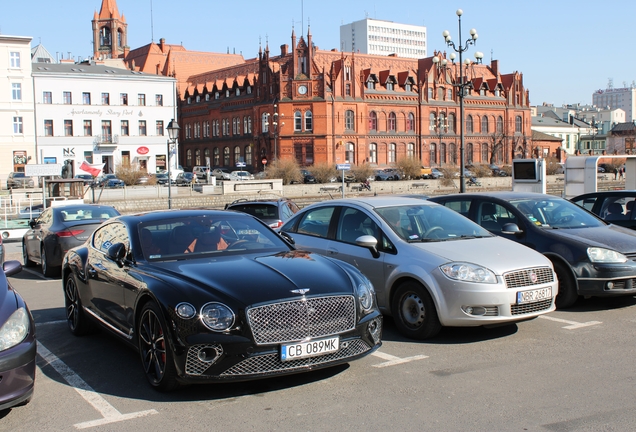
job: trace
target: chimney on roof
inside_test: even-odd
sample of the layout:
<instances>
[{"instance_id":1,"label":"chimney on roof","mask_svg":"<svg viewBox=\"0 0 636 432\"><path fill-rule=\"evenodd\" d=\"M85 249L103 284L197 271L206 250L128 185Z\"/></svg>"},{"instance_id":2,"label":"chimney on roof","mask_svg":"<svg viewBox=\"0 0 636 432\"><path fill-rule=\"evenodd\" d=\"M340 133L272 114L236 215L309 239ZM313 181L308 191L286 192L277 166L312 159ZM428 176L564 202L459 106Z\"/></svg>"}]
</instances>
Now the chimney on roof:
<instances>
[{"instance_id":1,"label":"chimney on roof","mask_svg":"<svg viewBox=\"0 0 636 432\"><path fill-rule=\"evenodd\" d=\"M165 38L160 38L160 49L162 53L165 53Z\"/></svg>"},{"instance_id":2,"label":"chimney on roof","mask_svg":"<svg viewBox=\"0 0 636 432\"><path fill-rule=\"evenodd\" d=\"M288 53L288 45L286 44L284 44L280 46L281 52L281 56L286 56Z\"/></svg>"},{"instance_id":3,"label":"chimney on roof","mask_svg":"<svg viewBox=\"0 0 636 432\"><path fill-rule=\"evenodd\" d=\"M498 74L498 65L499 61L497 60L491 60L491 67L493 75L497 76Z\"/></svg>"}]
</instances>

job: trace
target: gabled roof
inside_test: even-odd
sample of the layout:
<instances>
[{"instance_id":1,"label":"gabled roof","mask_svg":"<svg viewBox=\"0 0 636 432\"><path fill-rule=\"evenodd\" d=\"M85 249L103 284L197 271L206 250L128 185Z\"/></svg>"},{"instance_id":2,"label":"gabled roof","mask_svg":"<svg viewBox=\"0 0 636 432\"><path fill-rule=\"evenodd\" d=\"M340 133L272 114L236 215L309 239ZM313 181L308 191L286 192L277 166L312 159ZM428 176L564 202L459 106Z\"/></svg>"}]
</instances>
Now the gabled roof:
<instances>
[{"instance_id":1,"label":"gabled roof","mask_svg":"<svg viewBox=\"0 0 636 432\"><path fill-rule=\"evenodd\" d=\"M563 140L562 138L556 137L539 131L533 130L531 130L531 139L534 141L545 141L562 142Z\"/></svg>"},{"instance_id":2,"label":"gabled roof","mask_svg":"<svg viewBox=\"0 0 636 432\"><path fill-rule=\"evenodd\" d=\"M626 122L624 123L619 123L614 126L611 130L612 133L619 132L636 132L636 124L633 122Z\"/></svg>"},{"instance_id":3,"label":"gabled roof","mask_svg":"<svg viewBox=\"0 0 636 432\"><path fill-rule=\"evenodd\" d=\"M33 63L57 63L56 59L50 54L42 44L39 44L31 49L31 59Z\"/></svg>"}]
</instances>

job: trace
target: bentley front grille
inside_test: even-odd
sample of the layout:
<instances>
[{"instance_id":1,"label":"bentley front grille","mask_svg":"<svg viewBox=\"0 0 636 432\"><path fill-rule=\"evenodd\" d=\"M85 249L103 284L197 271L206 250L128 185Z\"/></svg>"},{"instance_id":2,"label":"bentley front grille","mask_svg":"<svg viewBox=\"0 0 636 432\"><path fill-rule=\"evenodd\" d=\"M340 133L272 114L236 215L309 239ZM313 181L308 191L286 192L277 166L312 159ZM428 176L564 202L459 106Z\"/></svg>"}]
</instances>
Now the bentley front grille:
<instances>
[{"instance_id":1,"label":"bentley front grille","mask_svg":"<svg viewBox=\"0 0 636 432\"><path fill-rule=\"evenodd\" d=\"M292 301L264 305L251 308L247 310L247 318L256 344L277 344L337 334L354 329L356 321L356 304L353 296L335 296L329 297L304 298Z\"/></svg>"},{"instance_id":2,"label":"bentley front grille","mask_svg":"<svg viewBox=\"0 0 636 432\"><path fill-rule=\"evenodd\" d=\"M552 303L552 299L547 299L539 301L536 302L516 305L511 305L511 315L519 315L531 313L538 312L550 309Z\"/></svg>"},{"instance_id":3,"label":"bentley front grille","mask_svg":"<svg viewBox=\"0 0 636 432\"><path fill-rule=\"evenodd\" d=\"M370 350L371 348L366 342L360 339L356 339L343 343L340 349L336 352L316 357L312 357L284 362L280 360L280 353L275 353L250 357L231 367L220 375L221 377L263 375L295 370L345 359L357 356Z\"/></svg>"},{"instance_id":4,"label":"bentley front grille","mask_svg":"<svg viewBox=\"0 0 636 432\"><path fill-rule=\"evenodd\" d=\"M543 284L547 283L554 282L554 273L552 269L548 267L543 267L541 268L537 268L525 269L504 274L504 276L507 288L517 288Z\"/></svg>"}]
</instances>

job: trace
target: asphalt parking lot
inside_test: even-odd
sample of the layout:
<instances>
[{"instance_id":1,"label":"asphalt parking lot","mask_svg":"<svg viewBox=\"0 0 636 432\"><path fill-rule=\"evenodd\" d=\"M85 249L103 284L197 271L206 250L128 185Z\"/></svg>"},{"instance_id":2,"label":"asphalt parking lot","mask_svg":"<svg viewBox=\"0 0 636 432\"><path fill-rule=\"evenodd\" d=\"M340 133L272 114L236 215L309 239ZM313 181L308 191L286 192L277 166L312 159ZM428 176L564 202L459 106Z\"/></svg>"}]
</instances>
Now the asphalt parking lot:
<instances>
[{"instance_id":1,"label":"asphalt parking lot","mask_svg":"<svg viewBox=\"0 0 636 432\"><path fill-rule=\"evenodd\" d=\"M636 297L581 300L573 309L555 312L531 321L498 328L445 328L437 338L424 342L409 341L400 336L390 319L386 319L383 347L377 352L346 366L280 378L248 382L186 387L169 394L158 393L148 386L136 352L104 333L81 338L72 337L65 324L61 280L44 278L38 266L11 277L13 286L25 297L35 317L39 347L35 396L29 405L0 413L0 430L14 431L93 430L99 431L184 430L366 430L573 431L624 431L636 429L635 372L636 345L634 340ZM19 251L11 244L8 258L17 258Z\"/></svg>"}]
</instances>

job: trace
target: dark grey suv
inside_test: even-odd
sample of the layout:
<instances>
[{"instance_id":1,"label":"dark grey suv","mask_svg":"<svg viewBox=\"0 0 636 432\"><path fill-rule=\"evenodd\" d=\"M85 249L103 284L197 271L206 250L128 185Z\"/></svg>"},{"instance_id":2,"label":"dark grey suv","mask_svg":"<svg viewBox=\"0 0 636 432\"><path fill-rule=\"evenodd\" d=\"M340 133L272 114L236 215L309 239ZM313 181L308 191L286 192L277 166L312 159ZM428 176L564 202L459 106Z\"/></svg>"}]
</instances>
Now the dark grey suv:
<instances>
[{"instance_id":1,"label":"dark grey suv","mask_svg":"<svg viewBox=\"0 0 636 432\"><path fill-rule=\"evenodd\" d=\"M24 172L10 172L7 181L7 189L18 188L34 188L34 180L30 177L26 177Z\"/></svg>"},{"instance_id":2,"label":"dark grey suv","mask_svg":"<svg viewBox=\"0 0 636 432\"><path fill-rule=\"evenodd\" d=\"M292 200L284 198L274 199L251 200L241 199L235 201L230 204L226 205L225 209L238 211L252 215L266 223L272 228L276 230L279 228L300 209Z\"/></svg>"}]
</instances>

